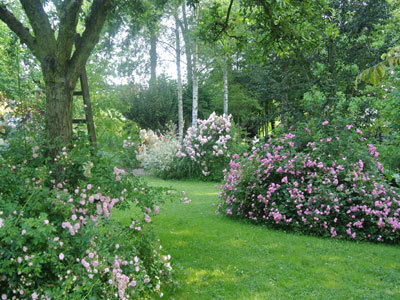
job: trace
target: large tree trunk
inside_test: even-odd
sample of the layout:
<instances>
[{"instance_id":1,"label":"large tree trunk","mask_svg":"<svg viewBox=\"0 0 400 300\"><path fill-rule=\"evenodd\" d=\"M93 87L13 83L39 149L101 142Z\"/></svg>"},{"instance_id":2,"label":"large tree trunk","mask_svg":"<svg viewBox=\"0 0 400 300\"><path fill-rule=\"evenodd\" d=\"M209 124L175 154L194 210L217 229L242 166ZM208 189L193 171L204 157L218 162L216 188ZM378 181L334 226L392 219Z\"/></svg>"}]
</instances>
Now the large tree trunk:
<instances>
[{"instance_id":1,"label":"large tree trunk","mask_svg":"<svg viewBox=\"0 0 400 300\"><path fill-rule=\"evenodd\" d=\"M68 146L72 138L72 123L73 117L72 113L73 93L77 80L71 84L71 80L62 66L56 66L55 60L51 60L52 63L42 62L42 71L44 76L46 100L46 133L48 141L52 144L53 149L49 152L53 159L62 145Z\"/></svg>"},{"instance_id":2,"label":"large tree trunk","mask_svg":"<svg viewBox=\"0 0 400 300\"><path fill-rule=\"evenodd\" d=\"M182 91L181 70L181 53L180 40L179 31L178 18L177 14L173 17L175 17L175 26L176 48L176 59L177 73L178 95L178 132L179 142L182 142L183 138L183 98Z\"/></svg>"},{"instance_id":3,"label":"large tree trunk","mask_svg":"<svg viewBox=\"0 0 400 300\"><path fill-rule=\"evenodd\" d=\"M154 32L152 32L150 36L150 66L151 70L150 85L154 85L156 81L156 77L157 57L157 34Z\"/></svg>"}]
</instances>

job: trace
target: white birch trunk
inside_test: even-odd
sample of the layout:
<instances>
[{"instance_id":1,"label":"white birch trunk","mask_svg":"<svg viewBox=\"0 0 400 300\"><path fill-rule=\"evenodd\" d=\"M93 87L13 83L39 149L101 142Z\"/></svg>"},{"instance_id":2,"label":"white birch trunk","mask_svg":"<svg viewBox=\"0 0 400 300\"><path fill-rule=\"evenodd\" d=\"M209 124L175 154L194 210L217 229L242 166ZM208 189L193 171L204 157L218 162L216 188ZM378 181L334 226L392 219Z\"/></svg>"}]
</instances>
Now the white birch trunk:
<instances>
[{"instance_id":1,"label":"white birch trunk","mask_svg":"<svg viewBox=\"0 0 400 300\"><path fill-rule=\"evenodd\" d=\"M182 142L183 138L183 99L182 90L181 69L181 54L180 37L179 32L178 17L179 16L175 15L175 26L176 48L176 62L177 72L178 104L178 134L179 142Z\"/></svg>"},{"instance_id":2,"label":"white birch trunk","mask_svg":"<svg viewBox=\"0 0 400 300\"><path fill-rule=\"evenodd\" d=\"M198 74L199 62L199 47L197 39L195 37L194 42L194 48L193 69L193 96L192 117L192 126L197 129L198 102L199 100L199 78ZM199 13L200 1L195 8L194 6L194 26L196 27L198 26L199 18Z\"/></svg>"},{"instance_id":3,"label":"white birch trunk","mask_svg":"<svg viewBox=\"0 0 400 300\"><path fill-rule=\"evenodd\" d=\"M227 117L228 115L228 70L227 61L225 60L223 64L223 69L222 67L223 75L223 85L224 95L223 112L224 116Z\"/></svg>"},{"instance_id":4,"label":"white birch trunk","mask_svg":"<svg viewBox=\"0 0 400 300\"><path fill-rule=\"evenodd\" d=\"M197 129L198 108L198 65L199 61L198 52L198 42L195 38L194 41L194 49L193 70L193 95L192 116L192 126ZM196 28L198 25L199 4L199 2L196 7L194 9L194 21Z\"/></svg>"},{"instance_id":5,"label":"white birch trunk","mask_svg":"<svg viewBox=\"0 0 400 300\"><path fill-rule=\"evenodd\" d=\"M195 50L193 64L193 77L192 75L193 81L193 95L192 114L192 125L193 127L197 127L198 109L198 69L197 71L198 65L198 46L196 41L194 48L195 46Z\"/></svg>"}]
</instances>

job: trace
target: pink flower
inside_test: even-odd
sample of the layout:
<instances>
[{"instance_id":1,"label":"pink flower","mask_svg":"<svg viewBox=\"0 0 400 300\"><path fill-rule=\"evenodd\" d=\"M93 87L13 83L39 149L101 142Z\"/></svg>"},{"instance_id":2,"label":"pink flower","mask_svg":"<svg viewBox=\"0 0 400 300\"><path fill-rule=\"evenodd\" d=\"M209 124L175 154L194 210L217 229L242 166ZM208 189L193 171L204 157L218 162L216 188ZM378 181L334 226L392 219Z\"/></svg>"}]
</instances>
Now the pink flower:
<instances>
[{"instance_id":1,"label":"pink flower","mask_svg":"<svg viewBox=\"0 0 400 300\"><path fill-rule=\"evenodd\" d=\"M59 259L62 260L64 259L64 254L62 253L59 254Z\"/></svg>"},{"instance_id":2,"label":"pink flower","mask_svg":"<svg viewBox=\"0 0 400 300\"><path fill-rule=\"evenodd\" d=\"M48 220L44 220L44 224L47 225L49 224L49 221Z\"/></svg>"},{"instance_id":3,"label":"pink flower","mask_svg":"<svg viewBox=\"0 0 400 300\"><path fill-rule=\"evenodd\" d=\"M145 222L150 223L151 221L150 215L149 217L146 213L145 215Z\"/></svg>"},{"instance_id":4,"label":"pink flower","mask_svg":"<svg viewBox=\"0 0 400 300\"><path fill-rule=\"evenodd\" d=\"M282 217L283 216L279 213L275 213L274 216L274 220L277 224L278 223L281 221Z\"/></svg>"},{"instance_id":5,"label":"pink flower","mask_svg":"<svg viewBox=\"0 0 400 300\"><path fill-rule=\"evenodd\" d=\"M329 124L329 121L325 120L327 121L323 121L322 124L324 126Z\"/></svg>"},{"instance_id":6,"label":"pink flower","mask_svg":"<svg viewBox=\"0 0 400 300\"><path fill-rule=\"evenodd\" d=\"M117 250L119 248L119 244L116 244L115 247Z\"/></svg>"},{"instance_id":7,"label":"pink flower","mask_svg":"<svg viewBox=\"0 0 400 300\"><path fill-rule=\"evenodd\" d=\"M352 130L350 129L355 125L346 125L346 127L348 130Z\"/></svg>"},{"instance_id":8,"label":"pink flower","mask_svg":"<svg viewBox=\"0 0 400 300\"><path fill-rule=\"evenodd\" d=\"M362 135L363 133L361 130L357 129L356 128L356 132Z\"/></svg>"}]
</instances>

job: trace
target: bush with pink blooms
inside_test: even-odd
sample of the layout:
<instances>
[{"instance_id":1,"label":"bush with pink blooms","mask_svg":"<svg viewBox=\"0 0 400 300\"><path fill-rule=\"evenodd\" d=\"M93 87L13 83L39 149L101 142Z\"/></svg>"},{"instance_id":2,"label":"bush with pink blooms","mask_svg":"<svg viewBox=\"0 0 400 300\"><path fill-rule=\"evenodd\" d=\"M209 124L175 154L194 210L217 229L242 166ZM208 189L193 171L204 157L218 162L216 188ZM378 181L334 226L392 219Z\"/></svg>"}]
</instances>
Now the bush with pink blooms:
<instances>
[{"instance_id":1,"label":"bush with pink blooms","mask_svg":"<svg viewBox=\"0 0 400 300\"><path fill-rule=\"evenodd\" d=\"M41 144L33 144L41 140L39 136L31 140L26 138L27 133L18 136L9 138L7 146L0 148L0 299L142 299L162 296L163 287L170 282L171 276L170 256L163 253L161 246L151 231L151 219L160 212L158 204L163 197L164 190L151 188L119 167L114 167L110 161L94 156L80 148L80 157L71 157L75 149L63 151L58 158L56 165L47 163ZM112 210L128 208L133 208L130 223L124 225L112 217ZM54 167L65 166L58 182L51 178ZM25 142L21 143L21 137Z\"/></svg>"},{"instance_id":2,"label":"bush with pink blooms","mask_svg":"<svg viewBox=\"0 0 400 300\"><path fill-rule=\"evenodd\" d=\"M220 180L223 176L223 170L229 162L231 156L236 150L236 130L231 121L231 116L219 116L213 113L205 120L198 120L197 128L191 127L188 129L183 141L183 145L179 145L174 162L174 166L173 171L169 175L173 177L184 178L199 178L203 180Z\"/></svg>"},{"instance_id":3,"label":"bush with pink blooms","mask_svg":"<svg viewBox=\"0 0 400 300\"><path fill-rule=\"evenodd\" d=\"M224 182L220 187L221 202L216 213L242 218L280 228L332 238L398 243L400 236L400 196L398 190L391 186L384 175L383 167L379 160L379 154L374 146L366 141L361 130L349 124L340 129L325 121L320 125L332 128L319 132L319 139L313 140L312 132L307 128L301 129L305 134L301 139L290 133L278 138L270 139L265 143L253 148L252 152L241 155L234 155L229 168L225 173ZM308 135L308 142L304 143Z\"/></svg>"}]
</instances>

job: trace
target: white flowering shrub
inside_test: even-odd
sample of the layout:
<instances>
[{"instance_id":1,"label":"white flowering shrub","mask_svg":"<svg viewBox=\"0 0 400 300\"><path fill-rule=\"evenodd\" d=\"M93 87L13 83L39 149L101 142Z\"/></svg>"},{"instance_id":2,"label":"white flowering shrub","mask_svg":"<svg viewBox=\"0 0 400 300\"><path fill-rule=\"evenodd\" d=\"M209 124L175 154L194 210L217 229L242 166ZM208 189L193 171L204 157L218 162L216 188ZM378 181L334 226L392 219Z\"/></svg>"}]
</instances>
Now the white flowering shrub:
<instances>
[{"instance_id":1,"label":"white flowering shrub","mask_svg":"<svg viewBox=\"0 0 400 300\"><path fill-rule=\"evenodd\" d=\"M216 180L221 179L223 175L222 170L225 169L230 160L234 143L232 136L234 136L231 120L231 115L227 116L217 116L214 111L207 120L198 120L198 124L197 128L190 127L187 132L182 145L178 145L175 173L177 177L197 177L209 180Z\"/></svg>"},{"instance_id":2,"label":"white flowering shrub","mask_svg":"<svg viewBox=\"0 0 400 300\"><path fill-rule=\"evenodd\" d=\"M173 161L176 155L178 148L179 143L177 137L173 132L169 132L169 133L159 136L156 143L155 143L150 147L148 148L147 153L144 157L142 164L144 168L153 174L157 176L163 177L167 177L168 172L173 168Z\"/></svg>"},{"instance_id":3,"label":"white flowering shrub","mask_svg":"<svg viewBox=\"0 0 400 300\"><path fill-rule=\"evenodd\" d=\"M142 163L145 161L148 154L148 151L153 147L154 147L159 140L159 137L151 130L141 129L139 133L140 143L138 147L136 153L136 159Z\"/></svg>"}]
</instances>

